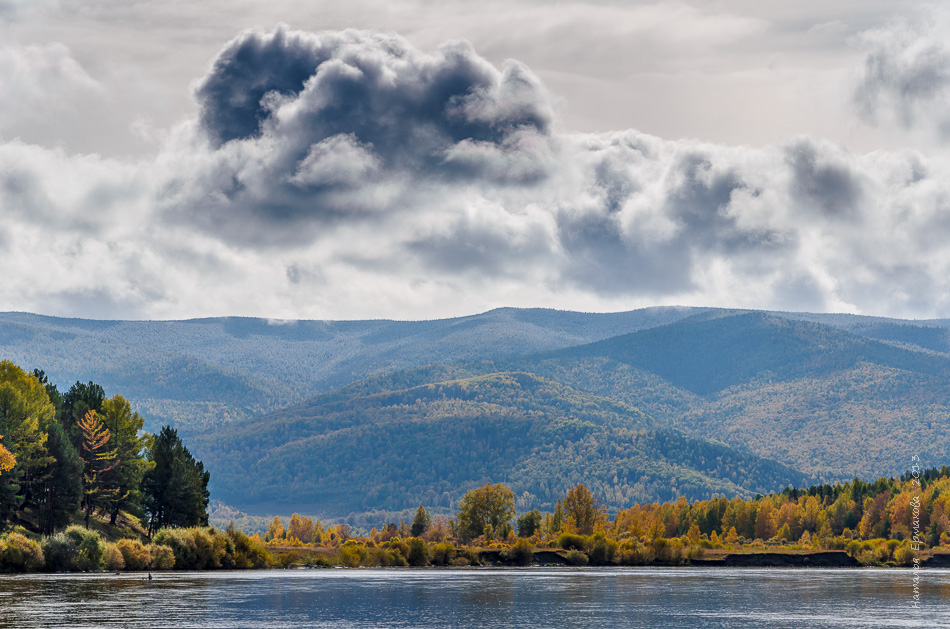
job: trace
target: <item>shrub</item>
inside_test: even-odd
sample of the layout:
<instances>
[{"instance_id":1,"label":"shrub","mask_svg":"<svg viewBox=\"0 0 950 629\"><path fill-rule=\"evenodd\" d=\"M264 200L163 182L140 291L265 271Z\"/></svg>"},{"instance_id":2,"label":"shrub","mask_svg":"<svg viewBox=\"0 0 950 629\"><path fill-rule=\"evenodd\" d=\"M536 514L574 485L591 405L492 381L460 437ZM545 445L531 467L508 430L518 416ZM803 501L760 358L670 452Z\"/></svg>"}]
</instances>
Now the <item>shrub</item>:
<instances>
[{"instance_id":1,"label":"shrub","mask_svg":"<svg viewBox=\"0 0 950 629\"><path fill-rule=\"evenodd\" d=\"M598 533L593 539L590 554L590 562L596 565L604 565L613 563L620 545L616 541L606 538L603 533Z\"/></svg>"},{"instance_id":2,"label":"shrub","mask_svg":"<svg viewBox=\"0 0 950 629\"><path fill-rule=\"evenodd\" d=\"M351 567L356 567L366 564L369 557L369 553L366 547L361 544L355 543L351 544L349 539L344 545L340 554L340 561L345 565Z\"/></svg>"},{"instance_id":3,"label":"shrub","mask_svg":"<svg viewBox=\"0 0 950 629\"><path fill-rule=\"evenodd\" d=\"M558 538L558 546L563 549L568 550L585 550L587 543L587 539L583 536L571 533L562 533Z\"/></svg>"},{"instance_id":4,"label":"shrub","mask_svg":"<svg viewBox=\"0 0 950 629\"><path fill-rule=\"evenodd\" d=\"M73 539L67 536L63 531L43 540L43 550L46 562L46 570L54 572L73 572L79 570L79 551Z\"/></svg>"},{"instance_id":5,"label":"shrub","mask_svg":"<svg viewBox=\"0 0 950 629\"><path fill-rule=\"evenodd\" d=\"M12 532L0 540L0 570L12 572L32 572L40 569L45 566L44 554L40 544L18 532Z\"/></svg>"},{"instance_id":6,"label":"shrub","mask_svg":"<svg viewBox=\"0 0 950 629\"><path fill-rule=\"evenodd\" d=\"M149 568L152 558L148 548L137 540L125 539L121 539L115 544L122 555L124 564L126 570L145 570Z\"/></svg>"},{"instance_id":7,"label":"shrub","mask_svg":"<svg viewBox=\"0 0 950 629\"><path fill-rule=\"evenodd\" d=\"M912 564L915 557L915 552L909 543L906 543L895 551L895 560L898 565L907 566Z\"/></svg>"},{"instance_id":8,"label":"shrub","mask_svg":"<svg viewBox=\"0 0 950 629\"><path fill-rule=\"evenodd\" d=\"M584 553L575 549L569 551L566 555L565 559L568 565L577 566L586 566L588 563L588 556Z\"/></svg>"},{"instance_id":9,"label":"shrub","mask_svg":"<svg viewBox=\"0 0 950 629\"><path fill-rule=\"evenodd\" d=\"M106 569L110 571L117 571L125 569L125 562L122 554L116 544L109 543L105 543L103 558L103 563Z\"/></svg>"},{"instance_id":10,"label":"shrub","mask_svg":"<svg viewBox=\"0 0 950 629\"><path fill-rule=\"evenodd\" d=\"M433 565L451 565L452 561L456 558L457 552L455 547L452 543L446 542L442 542L433 545L431 552L431 556L430 560Z\"/></svg>"},{"instance_id":11,"label":"shrub","mask_svg":"<svg viewBox=\"0 0 950 629\"><path fill-rule=\"evenodd\" d=\"M514 544L509 552L509 557L512 563L517 565L526 566L531 564L533 560L533 546L526 538L521 538Z\"/></svg>"},{"instance_id":12,"label":"shrub","mask_svg":"<svg viewBox=\"0 0 950 629\"><path fill-rule=\"evenodd\" d=\"M407 560L410 565L422 567L429 565L429 551L426 544L422 539L416 538L410 538L408 541L408 549Z\"/></svg>"},{"instance_id":13,"label":"shrub","mask_svg":"<svg viewBox=\"0 0 950 629\"><path fill-rule=\"evenodd\" d=\"M197 568L198 564L198 551L193 536L183 529L173 529L163 528L158 531L153 538L154 543L168 547L172 550L175 558L175 568L181 570L192 570Z\"/></svg>"},{"instance_id":14,"label":"shrub","mask_svg":"<svg viewBox=\"0 0 950 629\"><path fill-rule=\"evenodd\" d=\"M234 530L232 526L226 533L231 542L233 549L233 567L242 569L247 568L262 568L266 567L272 563L272 559L270 555L262 545L256 542L250 537L240 531Z\"/></svg>"},{"instance_id":15,"label":"shrub","mask_svg":"<svg viewBox=\"0 0 950 629\"><path fill-rule=\"evenodd\" d=\"M71 540L77 549L76 568L81 571L100 571L103 565L105 550L105 545L99 533L77 525L71 525L64 532L65 536Z\"/></svg>"},{"instance_id":16,"label":"shrub","mask_svg":"<svg viewBox=\"0 0 950 629\"><path fill-rule=\"evenodd\" d=\"M159 544L151 544L148 547L150 557L149 568L155 570L172 570L175 566L176 559L172 548L168 546Z\"/></svg>"}]
</instances>

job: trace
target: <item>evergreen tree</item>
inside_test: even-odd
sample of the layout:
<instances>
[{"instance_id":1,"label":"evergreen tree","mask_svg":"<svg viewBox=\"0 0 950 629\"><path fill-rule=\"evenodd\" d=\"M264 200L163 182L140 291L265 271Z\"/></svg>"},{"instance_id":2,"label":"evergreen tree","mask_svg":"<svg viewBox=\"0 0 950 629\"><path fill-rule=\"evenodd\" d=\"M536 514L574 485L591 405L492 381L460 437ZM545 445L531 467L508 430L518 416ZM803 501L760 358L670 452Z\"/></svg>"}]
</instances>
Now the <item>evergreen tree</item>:
<instances>
[{"instance_id":1,"label":"evergreen tree","mask_svg":"<svg viewBox=\"0 0 950 629\"><path fill-rule=\"evenodd\" d=\"M540 530L543 517L539 510L536 509L524 514L517 519L517 533L519 537L530 537Z\"/></svg>"},{"instance_id":2,"label":"evergreen tree","mask_svg":"<svg viewBox=\"0 0 950 629\"><path fill-rule=\"evenodd\" d=\"M207 488L210 476L200 461L196 461L177 435L177 430L165 425L154 439L146 457L154 466L145 473L143 480L144 506L149 518L149 534L163 527L207 526L208 521L207 509L210 494Z\"/></svg>"},{"instance_id":3,"label":"evergreen tree","mask_svg":"<svg viewBox=\"0 0 950 629\"><path fill-rule=\"evenodd\" d=\"M63 404L63 397L55 384L49 382L48 377L43 370L38 369L34 369L33 374L44 387L47 393L49 399L56 409L58 414Z\"/></svg>"},{"instance_id":4,"label":"evergreen tree","mask_svg":"<svg viewBox=\"0 0 950 629\"><path fill-rule=\"evenodd\" d=\"M83 495L83 462L61 425L54 421L50 426L47 448L51 456L55 459L50 465L39 493L40 528L43 535L52 535L57 528L63 527L69 523L70 515L79 509Z\"/></svg>"},{"instance_id":5,"label":"evergreen tree","mask_svg":"<svg viewBox=\"0 0 950 629\"><path fill-rule=\"evenodd\" d=\"M410 530L412 537L419 537L427 531L431 523L431 519L427 510L421 505L420 505L417 510L412 524Z\"/></svg>"},{"instance_id":6,"label":"evergreen tree","mask_svg":"<svg viewBox=\"0 0 950 629\"><path fill-rule=\"evenodd\" d=\"M61 421L74 445L79 449L81 442L81 435L77 425L90 410L100 412L105 398L105 393L101 386L91 381L85 384L77 381L63 396L60 417Z\"/></svg>"},{"instance_id":7,"label":"evergreen tree","mask_svg":"<svg viewBox=\"0 0 950 629\"><path fill-rule=\"evenodd\" d=\"M140 434L145 420L137 413L132 411L130 403L120 395L116 394L111 398L103 401L101 417L104 425L110 432L119 463L115 473L116 492L109 501L110 524L115 525L120 510L124 509L136 515L143 516L141 508L143 495L141 489L142 480L146 471L152 467L151 463L145 460L144 454L151 437L146 433Z\"/></svg>"},{"instance_id":8,"label":"evergreen tree","mask_svg":"<svg viewBox=\"0 0 950 629\"><path fill-rule=\"evenodd\" d=\"M0 361L0 434L6 435L6 448L15 460L15 465L0 477L0 525L19 509L31 505L34 498L36 485L42 481L43 471L52 460L46 448L47 432L55 414L55 410L48 397L44 388L36 378L9 361Z\"/></svg>"}]
</instances>

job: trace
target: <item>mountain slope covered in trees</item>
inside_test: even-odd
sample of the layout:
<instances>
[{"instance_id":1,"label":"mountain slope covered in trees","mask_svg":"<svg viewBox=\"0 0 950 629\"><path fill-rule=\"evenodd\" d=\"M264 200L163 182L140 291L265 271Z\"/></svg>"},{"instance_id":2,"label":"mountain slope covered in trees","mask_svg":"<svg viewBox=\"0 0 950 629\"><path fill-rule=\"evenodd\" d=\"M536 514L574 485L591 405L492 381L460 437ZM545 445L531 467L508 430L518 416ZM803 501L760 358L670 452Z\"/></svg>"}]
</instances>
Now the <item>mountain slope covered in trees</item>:
<instances>
[{"instance_id":1,"label":"mountain slope covered in trees","mask_svg":"<svg viewBox=\"0 0 950 629\"><path fill-rule=\"evenodd\" d=\"M503 308L476 315L432 321L285 321L232 317L175 321L102 321L58 318L22 313L0 313L0 357L45 371L52 381L65 389L78 379L90 379L111 390L123 390L147 420L146 429L153 430L165 422L186 433L276 410L370 376L432 364L513 358L590 343L698 317L724 317L741 311L701 308L662 307L610 314ZM910 321L857 316L798 313L773 313L780 318L814 322L915 350L947 353L950 349L950 320Z\"/></svg>"},{"instance_id":2,"label":"mountain slope covered in trees","mask_svg":"<svg viewBox=\"0 0 950 629\"><path fill-rule=\"evenodd\" d=\"M291 504L338 515L375 509L400 510L421 503L448 510L466 490L495 478L510 484L524 507L552 508L556 497L582 480L614 508L630 506L645 499L669 499L677 496L750 495L806 480L804 476L780 464L717 443L691 437L669 428L627 404L587 394L525 372L503 372L303 406L211 433L195 443L215 475L214 493L225 502L264 509Z\"/></svg>"}]
</instances>

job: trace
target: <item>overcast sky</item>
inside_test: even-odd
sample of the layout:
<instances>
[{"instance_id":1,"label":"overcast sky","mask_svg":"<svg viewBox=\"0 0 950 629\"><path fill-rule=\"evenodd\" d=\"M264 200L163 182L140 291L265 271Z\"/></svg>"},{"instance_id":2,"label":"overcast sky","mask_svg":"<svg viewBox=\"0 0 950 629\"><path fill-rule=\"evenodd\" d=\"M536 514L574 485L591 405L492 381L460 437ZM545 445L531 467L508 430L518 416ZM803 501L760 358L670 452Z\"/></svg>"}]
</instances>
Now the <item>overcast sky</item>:
<instances>
[{"instance_id":1,"label":"overcast sky","mask_svg":"<svg viewBox=\"0 0 950 629\"><path fill-rule=\"evenodd\" d=\"M235 314L276 318L436 318L511 306L607 311L672 304L859 313L917 318L950 316L950 12L925 3L800 1L606 2L248 1L0 0L0 309L95 318L184 318Z\"/></svg>"}]
</instances>

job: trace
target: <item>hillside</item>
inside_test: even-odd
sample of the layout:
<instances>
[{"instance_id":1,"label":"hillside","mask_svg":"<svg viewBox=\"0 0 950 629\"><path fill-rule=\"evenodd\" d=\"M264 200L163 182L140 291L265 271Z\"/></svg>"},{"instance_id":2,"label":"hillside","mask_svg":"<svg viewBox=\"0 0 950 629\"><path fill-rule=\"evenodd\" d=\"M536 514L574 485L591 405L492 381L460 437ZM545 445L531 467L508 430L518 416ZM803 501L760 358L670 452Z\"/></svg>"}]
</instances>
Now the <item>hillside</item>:
<instances>
[{"instance_id":1,"label":"hillside","mask_svg":"<svg viewBox=\"0 0 950 629\"><path fill-rule=\"evenodd\" d=\"M145 416L151 429L168 422L187 433L285 407L365 378L435 363L452 364L462 361L495 361L562 349L685 321L714 320L747 312L701 308L660 307L610 314L503 308L472 316L430 321L281 321L232 317L178 321L103 321L55 318L25 313L0 313L0 356L31 368L41 368L63 389L82 378L95 380L109 391L123 390ZM843 314L771 313L776 317L797 321L810 321L897 346L934 353L950 351L950 320L906 321ZM682 364L671 364L665 375L671 378Z\"/></svg>"},{"instance_id":2,"label":"hillside","mask_svg":"<svg viewBox=\"0 0 950 629\"><path fill-rule=\"evenodd\" d=\"M862 337L826 325L757 313L722 316L703 315L645 331L516 361L516 366L591 392L633 404L691 434L715 437L828 480L902 473L914 453L935 464L943 464L950 443L946 422L950 412L950 357Z\"/></svg>"},{"instance_id":3,"label":"hillside","mask_svg":"<svg viewBox=\"0 0 950 629\"><path fill-rule=\"evenodd\" d=\"M709 311L674 323L573 348L512 359L432 366L375 376L317 398L326 401L504 370L525 371L589 393L625 402L673 427L700 438L712 437L786 464L827 481L903 473L914 453L935 465L944 463L950 444L946 423L950 410L950 357L866 338L823 324L759 313Z\"/></svg>"},{"instance_id":4,"label":"hillside","mask_svg":"<svg viewBox=\"0 0 950 629\"><path fill-rule=\"evenodd\" d=\"M385 321L276 321L235 317L181 321L101 321L47 317L23 313L0 313L0 356L31 368L42 368L54 383L64 389L80 378L95 380L109 391L123 390L148 420L147 428L154 429L162 422L171 422L186 433L294 404L318 394L377 373L435 363L502 358L561 348L667 323L694 313L694 308L651 308L624 313L592 314L536 309L500 309L469 317L417 322Z\"/></svg>"},{"instance_id":5,"label":"hillside","mask_svg":"<svg viewBox=\"0 0 950 629\"><path fill-rule=\"evenodd\" d=\"M762 493L805 481L805 477L782 465L707 440L692 438L670 429L627 404L583 393L531 374L506 372L318 403L226 427L198 439L194 448L213 472L213 492L220 500L246 509L262 511L296 508L337 515L374 509L399 510L423 503L447 511L466 490L490 480L507 482L513 489L522 508L548 508L576 482L583 482L615 509L648 500Z\"/></svg>"}]
</instances>

